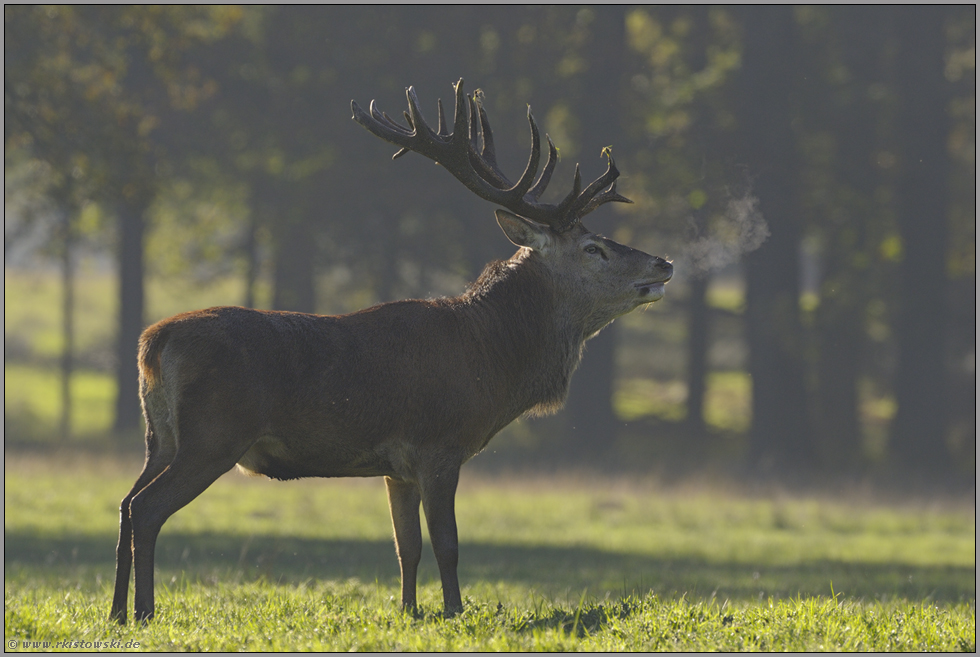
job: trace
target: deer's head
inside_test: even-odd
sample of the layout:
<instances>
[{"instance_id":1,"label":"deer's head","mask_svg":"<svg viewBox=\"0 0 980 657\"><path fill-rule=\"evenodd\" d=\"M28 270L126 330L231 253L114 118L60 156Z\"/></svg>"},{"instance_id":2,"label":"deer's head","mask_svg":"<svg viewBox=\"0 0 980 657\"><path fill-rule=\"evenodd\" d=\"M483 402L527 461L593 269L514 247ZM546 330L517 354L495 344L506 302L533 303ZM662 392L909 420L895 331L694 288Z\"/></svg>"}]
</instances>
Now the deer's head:
<instances>
[{"instance_id":1,"label":"deer's head","mask_svg":"<svg viewBox=\"0 0 980 657\"><path fill-rule=\"evenodd\" d=\"M580 221L560 232L548 226L537 224L505 210L496 210L497 222L509 239L522 249L512 260L536 259L548 269L567 312L574 315L583 326L585 338L590 336L614 319L633 310L641 305L659 300L664 296L664 285L672 276L672 265L663 259L626 246L591 232Z\"/></svg>"},{"instance_id":2,"label":"deer's head","mask_svg":"<svg viewBox=\"0 0 980 657\"><path fill-rule=\"evenodd\" d=\"M542 203L539 199L549 183L558 158L557 149L548 137L548 160L536 180L541 148L538 128L528 107L532 143L529 161L519 180L513 184L497 165L493 135L482 101L482 92L465 95L462 78L455 86L455 107L452 133L448 130L441 99L438 104L438 132L431 129L422 116L413 87L407 88L408 111L404 114L409 127L397 124L372 101L369 114L352 101L353 119L378 137L401 147L393 159L413 150L439 163L478 196L508 209L496 211L497 222L510 240L522 249L511 260L517 263L531 258L548 269L569 312L579 315L588 337L617 317L664 296L664 284L672 278L672 264L593 233L581 224L581 218L606 202L632 202L616 192L617 169L609 148L603 150L608 162L606 172L583 189L578 164L570 192L557 204Z\"/></svg>"}]
</instances>

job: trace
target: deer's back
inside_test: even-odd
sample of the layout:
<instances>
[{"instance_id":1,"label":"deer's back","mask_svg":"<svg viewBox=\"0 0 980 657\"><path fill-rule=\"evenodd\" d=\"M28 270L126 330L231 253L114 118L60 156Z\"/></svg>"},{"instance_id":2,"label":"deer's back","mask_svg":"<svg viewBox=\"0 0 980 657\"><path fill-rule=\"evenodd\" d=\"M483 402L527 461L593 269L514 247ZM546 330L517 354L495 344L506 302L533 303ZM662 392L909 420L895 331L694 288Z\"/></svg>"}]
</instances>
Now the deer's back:
<instances>
[{"instance_id":1,"label":"deer's back","mask_svg":"<svg viewBox=\"0 0 980 657\"><path fill-rule=\"evenodd\" d=\"M304 476L398 475L430 450L454 452L445 456L464 460L480 449L498 429L520 413L503 411L495 399L493 375L487 369L487 355L474 350L473 330L448 302L408 301L382 305L346 316L326 316L222 307L182 314L153 325L142 334L140 351L141 391L149 420L161 431L166 423L180 437L199 426L220 426L244 435L251 447L240 462L246 469L280 478Z\"/></svg>"}]
</instances>

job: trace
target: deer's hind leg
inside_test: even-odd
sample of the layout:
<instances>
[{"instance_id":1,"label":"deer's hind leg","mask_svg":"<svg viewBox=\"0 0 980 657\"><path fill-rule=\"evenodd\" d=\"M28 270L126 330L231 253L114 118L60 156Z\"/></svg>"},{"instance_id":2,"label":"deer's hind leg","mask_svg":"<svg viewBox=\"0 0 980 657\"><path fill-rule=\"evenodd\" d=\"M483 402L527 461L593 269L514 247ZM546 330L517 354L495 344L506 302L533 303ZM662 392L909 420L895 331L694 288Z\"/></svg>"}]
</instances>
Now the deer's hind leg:
<instances>
[{"instance_id":1,"label":"deer's hind leg","mask_svg":"<svg viewBox=\"0 0 980 657\"><path fill-rule=\"evenodd\" d=\"M143 469L131 490L123 499L119 507L120 519L119 536L116 551L116 566L114 592L110 617L121 624L125 624L127 619L127 603L129 582L133 556L132 525L130 508L133 498L168 467L176 453L176 445L172 433L164 426L162 432L155 431L152 422L148 420L146 434L146 456Z\"/></svg>"},{"instance_id":2,"label":"deer's hind leg","mask_svg":"<svg viewBox=\"0 0 980 657\"><path fill-rule=\"evenodd\" d=\"M154 588L153 577L155 544L162 526L170 516L196 498L223 474L229 471L258 438L254 419L246 412L228 413L209 403L191 413L186 411L191 405L186 403L184 416L180 420L176 438L176 453L167 467L133 496L130 502L130 517L132 536L134 577L135 581L134 619L145 622L154 614Z\"/></svg>"}]
</instances>

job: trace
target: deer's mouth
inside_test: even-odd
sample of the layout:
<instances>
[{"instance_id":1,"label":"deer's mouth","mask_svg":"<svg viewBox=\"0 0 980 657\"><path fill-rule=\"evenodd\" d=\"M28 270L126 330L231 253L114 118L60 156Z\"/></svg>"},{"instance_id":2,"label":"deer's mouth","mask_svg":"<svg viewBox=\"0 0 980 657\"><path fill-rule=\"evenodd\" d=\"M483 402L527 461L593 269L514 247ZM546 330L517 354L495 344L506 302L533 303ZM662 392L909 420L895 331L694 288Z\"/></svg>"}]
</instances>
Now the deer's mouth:
<instances>
[{"instance_id":1,"label":"deer's mouth","mask_svg":"<svg viewBox=\"0 0 980 657\"><path fill-rule=\"evenodd\" d=\"M656 282L645 282L634 284L640 297L643 302L652 302L660 300L665 294L665 285L666 281L660 281Z\"/></svg>"}]
</instances>

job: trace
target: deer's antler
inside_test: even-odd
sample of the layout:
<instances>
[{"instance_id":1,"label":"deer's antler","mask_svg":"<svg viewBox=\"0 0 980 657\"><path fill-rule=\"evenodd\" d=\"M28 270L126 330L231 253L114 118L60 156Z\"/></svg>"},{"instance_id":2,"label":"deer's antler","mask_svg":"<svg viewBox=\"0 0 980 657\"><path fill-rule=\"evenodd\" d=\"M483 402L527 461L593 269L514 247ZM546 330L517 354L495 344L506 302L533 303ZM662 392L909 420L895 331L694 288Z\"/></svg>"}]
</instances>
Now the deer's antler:
<instances>
[{"instance_id":1,"label":"deer's antler","mask_svg":"<svg viewBox=\"0 0 980 657\"><path fill-rule=\"evenodd\" d=\"M353 119L375 135L400 147L393 159L412 151L428 157L443 166L468 188L482 198L500 205L521 216L549 226L559 232L567 230L585 215L607 202L633 202L616 192L615 182L619 174L609 148L602 150L608 161L607 171L583 190L577 164L572 189L558 205L540 203L539 198L549 183L558 158L557 149L548 137L549 152L547 161L539 177L534 181L540 158L540 141L539 132L529 107L528 112L532 143L528 164L516 183L512 183L498 167L492 132L483 104L483 93L478 90L471 96L464 94L462 78L455 86L455 103L453 131L448 133L441 99L438 103L438 133L432 130L422 117L414 87L407 88L408 111L404 115L409 127L398 124L377 108L375 101L371 100L370 113L365 112L352 100Z\"/></svg>"}]
</instances>

